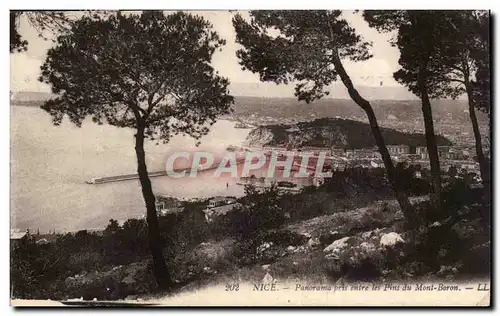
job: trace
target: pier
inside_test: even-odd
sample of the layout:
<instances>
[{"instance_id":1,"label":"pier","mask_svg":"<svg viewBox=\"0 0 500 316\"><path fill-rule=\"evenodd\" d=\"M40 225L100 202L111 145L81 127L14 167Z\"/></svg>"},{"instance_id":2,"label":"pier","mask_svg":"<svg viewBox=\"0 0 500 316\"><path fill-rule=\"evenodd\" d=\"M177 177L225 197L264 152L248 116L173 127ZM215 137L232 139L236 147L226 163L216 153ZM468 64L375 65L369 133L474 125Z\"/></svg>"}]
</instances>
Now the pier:
<instances>
[{"instance_id":1,"label":"pier","mask_svg":"<svg viewBox=\"0 0 500 316\"><path fill-rule=\"evenodd\" d=\"M98 177L93 178L85 182L88 184L100 184L139 179L138 173L128 174L112 176ZM203 166L195 170L191 167L175 169L174 172L186 172L190 173L194 171L201 172L216 169L224 161L221 160L209 166ZM245 152L250 151L250 148L240 147L234 147L244 156L237 156L235 161L237 165L245 163L253 163L253 159L248 159L244 154ZM318 157L309 157L308 163L305 167L305 172L311 173L315 173L316 169L316 165ZM295 157L291 169L292 172L298 172L301 166L295 158L300 157L295 153L287 152L277 156L281 158L291 154ZM167 170L151 172L150 171L149 176L151 178L155 177L168 176ZM269 160L271 156L271 151L262 151L267 160ZM334 157L325 157L325 163L329 165ZM278 166L277 170L283 170L284 166Z\"/></svg>"},{"instance_id":2,"label":"pier","mask_svg":"<svg viewBox=\"0 0 500 316\"><path fill-rule=\"evenodd\" d=\"M139 179L139 178L138 174L124 174L126 175L122 175L103 177L93 178L90 180L85 182L88 184L101 184L106 183L123 181ZM150 178L153 177L166 176L168 172L164 171L158 171L154 172L151 172L148 174Z\"/></svg>"},{"instance_id":3,"label":"pier","mask_svg":"<svg viewBox=\"0 0 500 316\"><path fill-rule=\"evenodd\" d=\"M124 181L140 179L137 173L129 174L113 176L101 177L92 178L91 180L85 181L88 184L100 184ZM164 171L158 171L147 173L151 179L152 177L169 176L165 169ZM215 169L219 166L220 162L211 165L211 166L199 168L198 171L202 172ZM174 172L181 172L185 171L189 172L193 171L193 167L187 167L185 168L175 169ZM236 158L236 164L240 164L245 162L245 158Z\"/></svg>"}]
</instances>

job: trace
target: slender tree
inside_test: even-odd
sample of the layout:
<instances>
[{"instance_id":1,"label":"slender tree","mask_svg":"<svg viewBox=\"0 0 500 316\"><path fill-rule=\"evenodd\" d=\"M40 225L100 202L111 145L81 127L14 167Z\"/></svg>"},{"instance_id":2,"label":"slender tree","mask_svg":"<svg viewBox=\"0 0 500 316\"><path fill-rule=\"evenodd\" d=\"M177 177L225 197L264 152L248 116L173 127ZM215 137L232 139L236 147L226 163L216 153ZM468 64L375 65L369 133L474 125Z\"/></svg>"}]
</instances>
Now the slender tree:
<instances>
[{"instance_id":1,"label":"slender tree","mask_svg":"<svg viewBox=\"0 0 500 316\"><path fill-rule=\"evenodd\" d=\"M402 51L402 56L400 63L404 68L396 74L400 81L410 85L413 91L420 92L415 71L421 64L417 65L419 58L415 58L415 52L423 51L427 48L422 49L422 41L416 38L426 37L429 48L429 58L426 69L426 88L428 95L432 98L439 98L450 97L454 99L465 93L468 98L469 114L474 133L476 154L480 166L481 176L487 192L489 188L489 166L482 149L481 136L476 114L475 107L488 112L490 103L489 96L490 85L489 76L489 16L488 12L456 10L452 11L427 11L421 20L426 20L432 24L416 30L411 30L412 22L411 17L418 13L401 11L365 11L365 18L374 26L381 30L399 30L399 37L396 43ZM412 31L419 35L411 34Z\"/></svg>"},{"instance_id":2,"label":"slender tree","mask_svg":"<svg viewBox=\"0 0 500 316\"><path fill-rule=\"evenodd\" d=\"M239 13L234 16L233 21L237 36L237 42L244 47L237 51L237 55L243 68L259 74L261 81L269 81L281 84L296 83L295 94L299 100L304 100L309 103L328 94L327 87L339 77L347 89L352 100L366 112L373 135L384 163L389 181L395 193L397 199L408 222L413 223L415 219L410 202L398 182L394 166L386 146L371 104L361 96L354 86L342 63L342 59L349 59L355 61L362 61L371 58L369 50L370 44L362 39L341 15L341 11L251 11L248 23Z\"/></svg>"},{"instance_id":3,"label":"slender tree","mask_svg":"<svg viewBox=\"0 0 500 316\"><path fill-rule=\"evenodd\" d=\"M81 127L84 117L91 117L94 122L100 124L106 121L110 125L135 129L135 150L137 158L137 170L147 211L148 237L153 260L154 274L160 287L165 288L171 286L171 279L165 262L155 206L155 198L148 174L145 158L144 144L149 139L167 141L175 134L186 134L198 139L209 131L209 126L215 122L217 115L229 112L233 99L228 93L228 79L219 76L210 64L213 53L226 43L212 29L212 25L201 17L181 12L165 15L161 12L149 11L139 14L84 17L72 23L71 28L58 37L56 46L50 49L42 69L41 81L50 84L53 92L57 97L45 103L42 108L52 115L54 124L59 125L66 114L72 122Z\"/></svg>"},{"instance_id":4,"label":"slender tree","mask_svg":"<svg viewBox=\"0 0 500 316\"><path fill-rule=\"evenodd\" d=\"M480 168L481 177L487 193L488 192L490 179L489 165L483 152L481 135L476 114L476 108L489 112L489 87L489 18L487 12L469 11L445 11L445 16L440 22L448 31L441 33L444 37L439 39L439 46L440 54L436 57L440 58L439 66L434 75L437 81L433 88L435 95L439 97L450 96L454 98L463 93L467 94L469 115L471 122L475 139L475 149Z\"/></svg>"},{"instance_id":5,"label":"slender tree","mask_svg":"<svg viewBox=\"0 0 500 316\"><path fill-rule=\"evenodd\" d=\"M400 49L400 57L399 62L401 69L394 73L394 78L399 82L407 86L411 92L420 97L423 116L426 140L431 170L431 179L432 187L431 198L433 205L437 210L441 210L441 172L436 138L435 133L430 100L432 93L432 88L437 79L433 72L440 65L437 57L439 53L438 40L446 29L439 23L444 15L444 11L431 11L427 10L415 11L402 10L398 11L380 11L363 11L364 18L371 26L382 32L397 31L397 39L392 43Z\"/></svg>"},{"instance_id":6,"label":"slender tree","mask_svg":"<svg viewBox=\"0 0 500 316\"><path fill-rule=\"evenodd\" d=\"M473 31L472 36L474 39L471 45L475 44L470 51L470 55L474 66L473 70L474 74L473 79L468 82L467 94L469 102L469 113L473 129L476 142L476 153L481 171L481 176L485 189L487 199L489 199L490 183L491 179L490 170L490 164L488 159L483 152L483 141L479 129L475 111L476 108L489 114L491 107L491 98L490 94L491 88L490 57L490 12L482 11L480 12L473 12L472 17ZM489 131L491 132L491 119L490 121Z\"/></svg>"}]
</instances>

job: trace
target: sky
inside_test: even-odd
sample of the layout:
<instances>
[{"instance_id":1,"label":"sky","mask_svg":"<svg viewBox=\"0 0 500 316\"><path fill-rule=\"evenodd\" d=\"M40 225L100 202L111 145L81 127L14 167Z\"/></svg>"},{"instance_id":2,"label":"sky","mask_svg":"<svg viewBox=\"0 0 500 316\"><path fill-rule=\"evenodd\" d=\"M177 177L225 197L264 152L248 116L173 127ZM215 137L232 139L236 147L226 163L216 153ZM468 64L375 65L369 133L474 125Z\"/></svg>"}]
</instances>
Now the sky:
<instances>
[{"instance_id":1,"label":"sky","mask_svg":"<svg viewBox=\"0 0 500 316\"><path fill-rule=\"evenodd\" d=\"M241 69L235 54L240 45L235 42L236 36L231 22L232 13L225 11L197 11L196 14L201 15L212 23L214 28L222 38L226 39L227 43L222 51L214 54L212 63L214 68L218 70L220 74L230 79L232 91L239 95L250 95L256 92L267 94L267 96L293 96L293 85L283 86L277 86L273 83L261 83L257 75ZM344 11L343 15L348 21L364 39L373 43L371 50L374 57L364 62L353 62L345 60L344 65L356 86L364 86L377 87L381 86L381 81L383 87L402 87L392 78L392 74L399 68L398 63L399 53L397 48L391 46L389 42L392 34L382 34L369 27L360 14L352 11ZM24 17L19 22L19 31L22 37L28 41L28 48L26 52L10 54L11 72L11 90L15 92L20 91L50 92L50 87L37 81L40 74L40 67L45 59L48 50L54 43L39 37L37 32Z\"/></svg>"}]
</instances>

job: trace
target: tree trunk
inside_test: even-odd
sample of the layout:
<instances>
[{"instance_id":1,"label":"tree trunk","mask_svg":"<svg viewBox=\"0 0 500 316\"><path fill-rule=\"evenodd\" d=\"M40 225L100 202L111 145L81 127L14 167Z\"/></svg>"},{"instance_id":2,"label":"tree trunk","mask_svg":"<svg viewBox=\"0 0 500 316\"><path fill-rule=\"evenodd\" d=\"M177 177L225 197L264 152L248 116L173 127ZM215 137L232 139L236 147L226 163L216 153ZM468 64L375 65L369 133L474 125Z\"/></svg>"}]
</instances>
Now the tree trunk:
<instances>
[{"instance_id":1,"label":"tree trunk","mask_svg":"<svg viewBox=\"0 0 500 316\"><path fill-rule=\"evenodd\" d=\"M135 148L138 166L138 174L147 211L148 237L149 245L153 261L153 272L159 287L163 289L167 289L172 285L168 269L166 265L163 253L163 245L159 229L158 220L156 212L155 199L148 173L145 159L144 142L144 134L145 128L140 123L137 130Z\"/></svg>"},{"instance_id":2,"label":"tree trunk","mask_svg":"<svg viewBox=\"0 0 500 316\"><path fill-rule=\"evenodd\" d=\"M432 111L427 89L425 73L426 69L426 63L423 63L420 68L418 76L419 76L418 83L421 100L421 104L424 121L425 133L427 147L431 170L431 181L432 185L431 198L431 202L436 210L441 210L441 172L436 139L434 131L433 122Z\"/></svg>"},{"instance_id":3,"label":"tree trunk","mask_svg":"<svg viewBox=\"0 0 500 316\"><path fill-rule=\"evenodd\" d=\"M348 90L349 95L354 102L364 110L367 115L370 124L371 130L380 153L386 170L388 179L395 194L396 198L409 225L417 225L417 219L407 196L402 190L396 175L396 171L389 152L386 147L384 139L379 127L376 117L370 103L360 95L354 86L350 78L344 68L337 51L335 51L333 55L333 64L343 83Z\"/></svg>"},{"instance_id":4,"label":"tree trunk","mask_svg":"<svg viewBox=\"0 0 500 316\"><path fill-rule=\"evenodd\" d=\"M430 57L430 53L433 49L432 38L431 34L419 36L420 45L419 50L415 52L419 62L419 67L417 77L417 86L420 93L421 105L424 121L426 142L429 158L431 170L431 192L430 196L431 202L436 210L441 210L441 173L437 145L433 124L432 111L427 88L427 66ZM409 18L413 28L423 30L430 27L427 12L421 11L408 11Z\"/></svg>"},{"instance_id":5,"label":"tree trunk","mask_svg":"<svg viewBox=\"0 0 500 316\"><path fill-rule=\"evenodd\" d=\"M489 200L490 178L490 173L487 161L482 149L482 143L481 136L478 124L473 100L472 95L472 88L470 83L466 83L466 89L468 98L469 114L471 121L473 129L475 140L475 148L477 157L480 167L480 171L483 184L485 191L485 197L487 201Z\"/></svg>"}]
</instances>

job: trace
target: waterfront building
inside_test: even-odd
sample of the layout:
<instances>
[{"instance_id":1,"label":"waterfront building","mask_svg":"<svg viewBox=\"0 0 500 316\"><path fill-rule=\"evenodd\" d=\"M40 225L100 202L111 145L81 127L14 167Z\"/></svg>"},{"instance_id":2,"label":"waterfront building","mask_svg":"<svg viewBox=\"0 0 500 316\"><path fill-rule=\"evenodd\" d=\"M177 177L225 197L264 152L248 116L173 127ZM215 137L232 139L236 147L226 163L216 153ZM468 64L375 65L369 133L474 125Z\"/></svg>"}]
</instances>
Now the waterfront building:
<instances>
[{"instance_id":1,"label":"waterfront building","mask_svg":"<svg viewBox=\"0 0 500 316\"><path fill-rule=\"evenodd\" d=\"M24 231L17 229L11 229L10 232L10 243L11 251L17 249L22 245L27 243L30 237L29 232L29 230Z\"/></svg>"},{"instance_id":2,"label":"waterfront building","mask_svg":"<svg viewBox=\"0 0 500 316\"><path fill-rule=\"evenodd\" d=\"M241 204L239 203L232 203L230 204L222 205L214 207L209 207L202 211L204 212L207 223L209 223L213 222L215 218L219 216L223 216L228 215L226 214L230 212L237 206L241 206Z\"/></svg>"},{"instance_id":3,"label":"waterfront building","mask_svg":"<svg viewBox=\"0 0 500 316\"><path fill-rule=\"evenodd\" d=\"M415 148L415 153L420 156L421 159L427 159L429 158L428 151L426 146L419 146Z\"/></svg>"},{"instance_id":4,"label":"waterfront building","mask_svg":"<svg viewBox=\"0 0 500 316\"><path fill-rule=\"evenodd\" d=\"M221 196L217 197L211 198L207 206L209 208L214 208L216 207L225 205L232 204L236 202L236 198L232 197L223 197Z\"/></svg>"},{"instance_id":5,"label":"waterfront building","mask_svg":"<svg viewBox=\"0 0 500 316\"><path fill-rule=\"evenodd\" d=\"M157 216L165 216L169 214L179 213L183 211L184 209L181 202L177 200L169 198L159 198L159 200L157 200L155 204L156 206Z\"/></svg>"},{"instance_id":6,"label":"waterfront building","mask_svg":"<svg viewBox=\"0 0 500 316\"><path fill-rule=\"evenodd\" d=\"M387 145L387 148L390 154L393 155L399 155L410 154L410 146L406 145Z\"/></svg>"}]
</instances>

